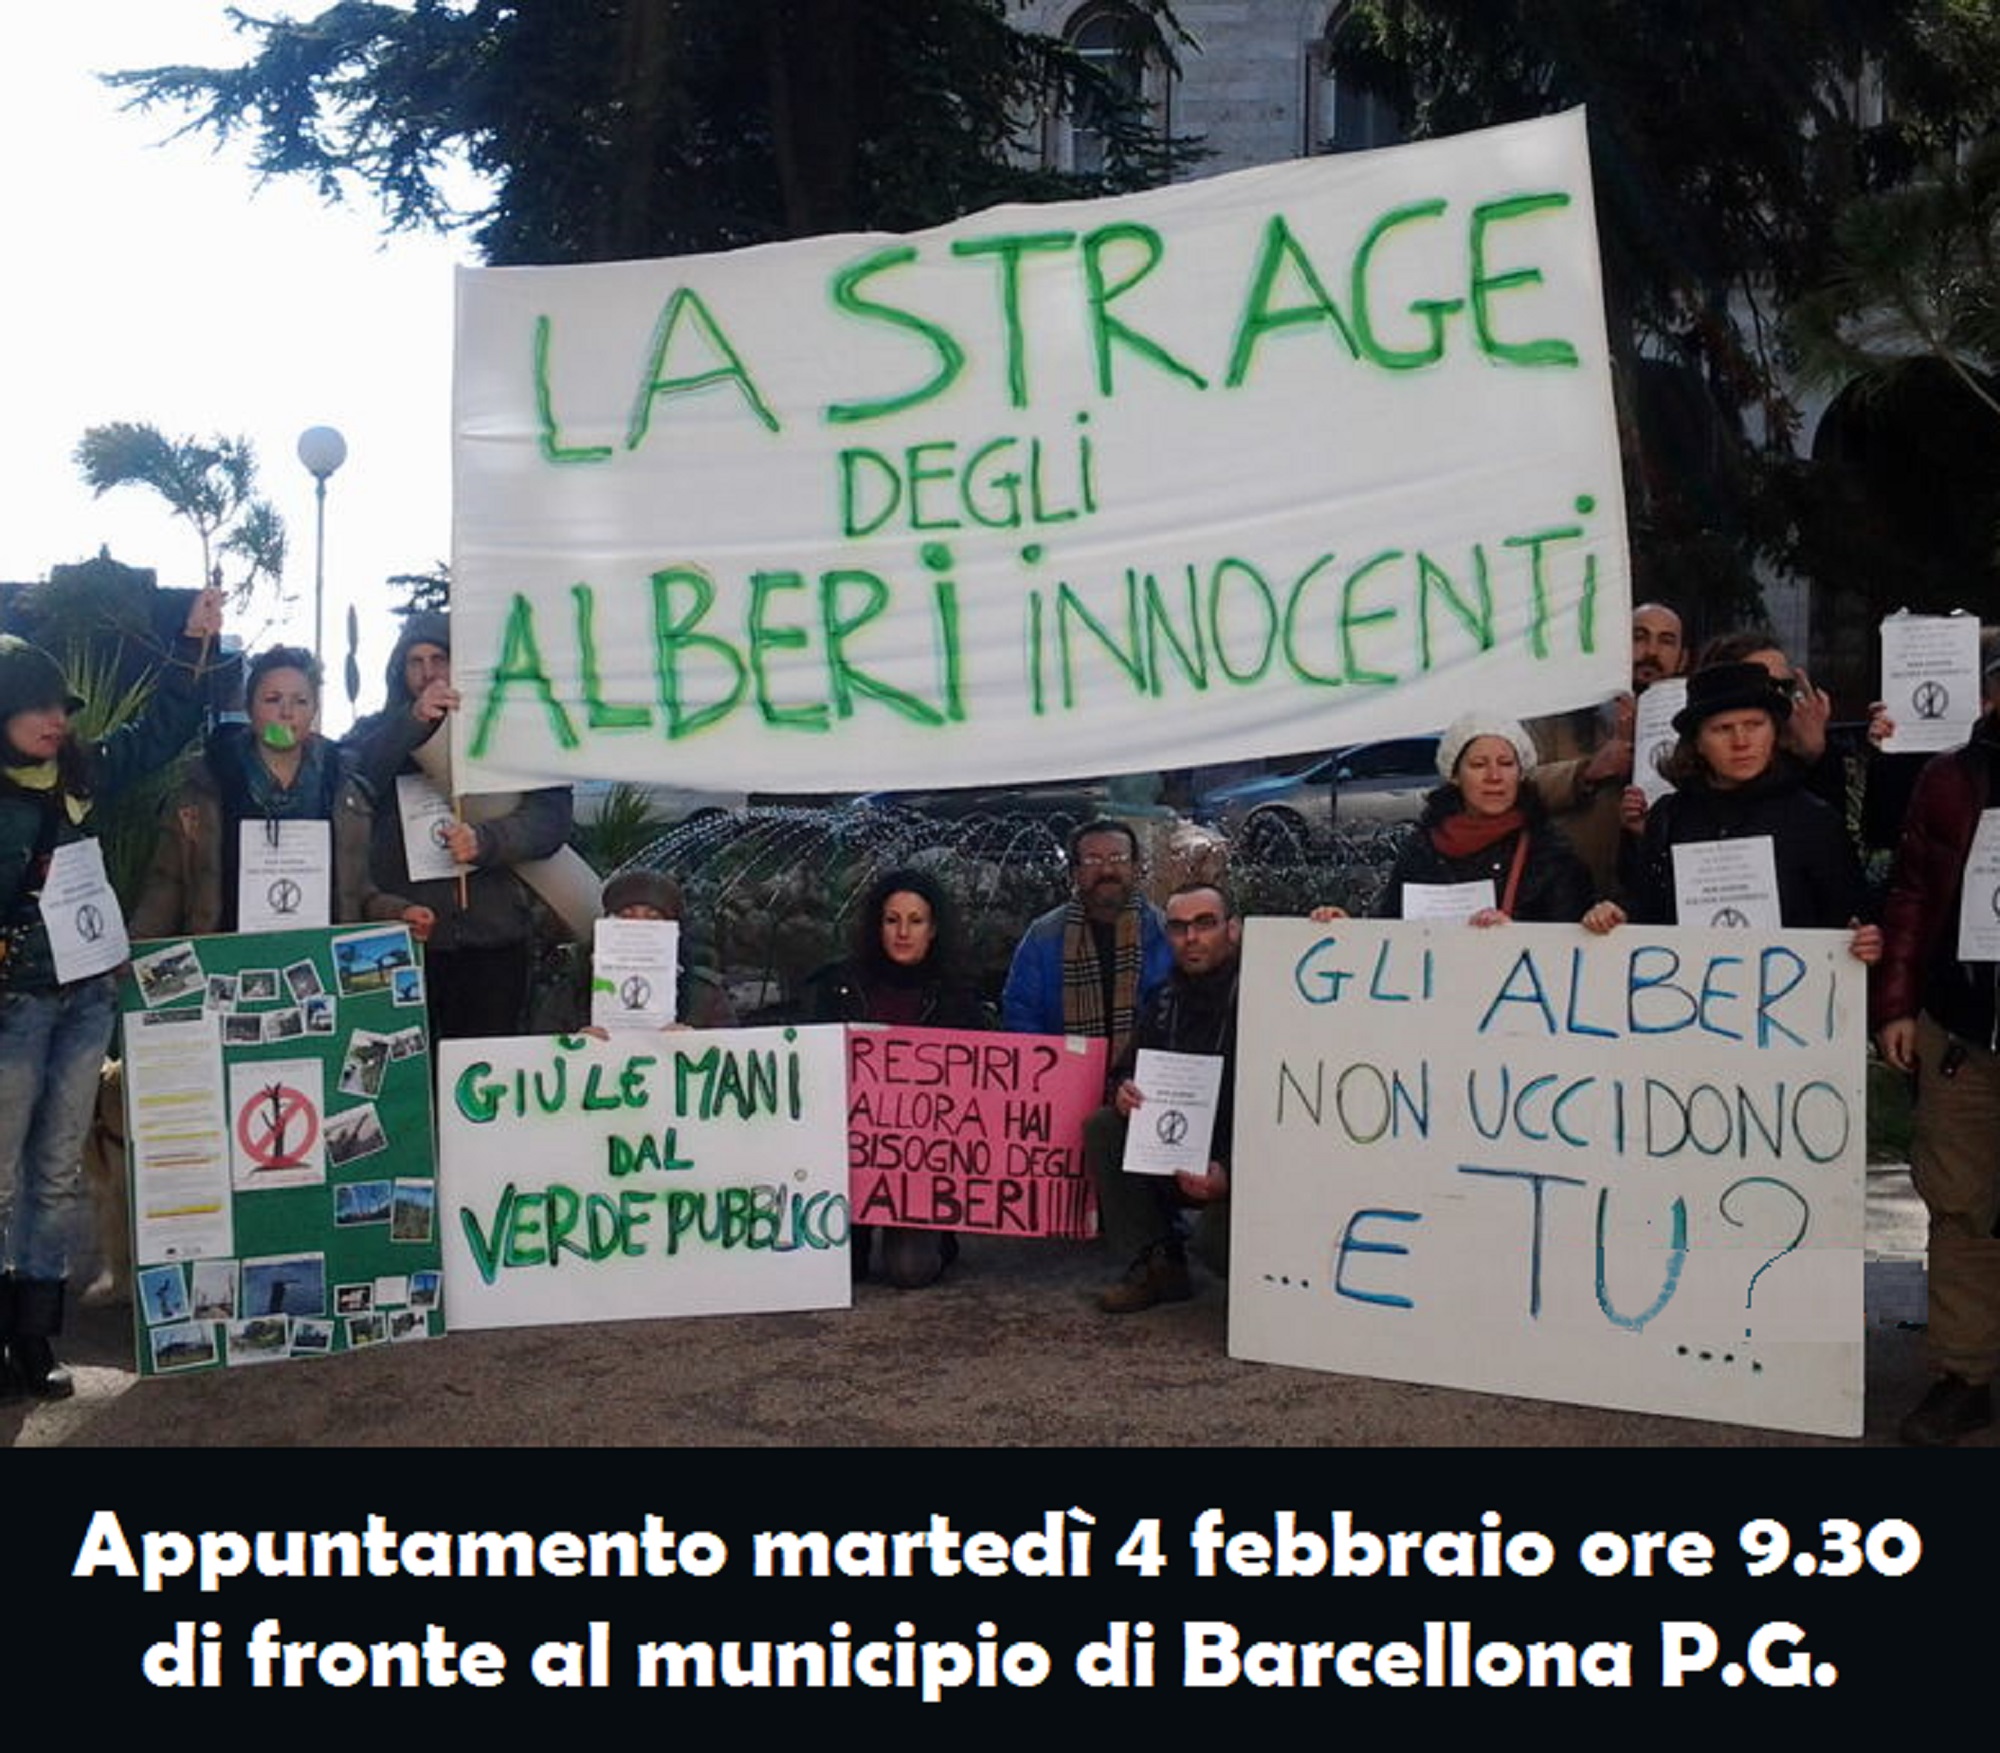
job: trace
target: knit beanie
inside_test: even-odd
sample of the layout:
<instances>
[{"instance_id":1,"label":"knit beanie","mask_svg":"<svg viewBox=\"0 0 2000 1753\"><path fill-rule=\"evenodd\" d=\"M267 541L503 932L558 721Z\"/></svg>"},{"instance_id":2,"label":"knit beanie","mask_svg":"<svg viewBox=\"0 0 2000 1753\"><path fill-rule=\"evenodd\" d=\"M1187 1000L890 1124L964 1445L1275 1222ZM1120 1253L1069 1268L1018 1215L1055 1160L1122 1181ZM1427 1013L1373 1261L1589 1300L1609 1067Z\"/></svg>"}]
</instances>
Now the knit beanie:
<instances>
[{"instance_id":1,"label":"knit beanie","mask_svg":"<svg viewBox=\"0 0 2000 1753\"><path fill-rule=\"evenodd\" d=\"M614 876L603 886L601 905L605 915L615 915L626 906L643 905L651 907L668 920L679 920L684 913L685 901L683 892L677 881L665 872L646 869L629 869Z\"/></svg>"},{"instance_id":2,"label":"knit beanie","mask_svg":"<svg viewBox=\"0 0 2000 1753\"><path fill-rule=\"evenodd\" d=\"M72 692L61 666L46 650L12 634L0 634L0 722L21 712L60 706L72 714L84 708L84 700Z\"/></svg>"},{"instance_id":3,"label":"knit beanie","mask_svg":"<svg viewBox=\"0 0 2000 1753\"><path fill-rule=\"evenodd\" d=\"M1522 778L1526 779L1539 763L1535 746L1519 721L1493 712L1475 710L1459 717L1441 734L1437 755L1437 769L1446 782L1453 779L1460 759L1468 746L1480 737L1497 737L1510 743L1516 751Z\"/></svg>"}]
</instances>

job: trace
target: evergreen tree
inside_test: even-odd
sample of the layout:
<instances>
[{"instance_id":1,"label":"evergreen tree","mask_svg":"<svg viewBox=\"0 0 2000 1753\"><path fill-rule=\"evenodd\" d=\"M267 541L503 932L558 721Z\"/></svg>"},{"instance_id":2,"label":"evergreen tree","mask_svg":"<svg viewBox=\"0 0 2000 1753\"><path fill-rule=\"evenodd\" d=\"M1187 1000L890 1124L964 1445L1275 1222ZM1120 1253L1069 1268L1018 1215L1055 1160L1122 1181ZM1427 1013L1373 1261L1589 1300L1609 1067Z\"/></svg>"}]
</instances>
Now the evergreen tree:
<instances>
[{"instance_id":1,"label":"evergreen tree","mask_svg":"<svg viewBox=\"0 0 2000 1753\"><path fill-rule=\"evenodd\" d=\"M472 225L483 256L494 264L571 263L711 250L845 229L925 227L1002 200L1111 192L1162 180L1182 150L1149 127L1136 98L1058 41L1010 26L1003 0L419 0L408 6L341 0L309 20L233 18L259 45L240 68L158 67L109 75L142 109L160 104L191 111L190 129L250 137L260 173L309 175L331 199L358 182L379 198L392 227ZM1043 171L1020 149L1047 110L1086 107L1108 142L1104 171L1084 178ZM1183 38L1166 0L1137 0L1151 50L1167 58ZM453 172L464 161L484 177L492 199L468 214L454 205Z\"/></svg>"},{"instance_id":2,"label":"evergreen tree","mask_svg":"<svg viewBox=\"0 0 2000 1753\"><path fill-rule=\"evenodd\" d=\"M170 440L151 423L115 422L85 431L73 455L86 483L97 497L118 487L139 486L157 493L196 533L201 550L201 583L223 583L223 559L239 562L240 572L230 587L238 605L246 604L260 583L280 581L287 547L282 517L256 493L256 461L248 440L217 435L205 441L190 437Z\"/></svg>"},{"instance_id":3,"label":"evergreen tree","mask_svg":"<svg viewBox=\"0 0 2000 1753\"><path fill-rule=\"evenodd\" d=\"M1729 620L1754 605L1753 560L1796 563L1817 546L1802 526L1835 510L1792 453L1800 416L1787 385L1779 316L1792 297L1823 279L1833 258L1835 215L1858 193L1895 186L1940 148L1984 129L1994 106L1993 57L1967 48L1993 39L1989 0L1489 0L1356 0L1343 70L1396 101L1413 136L1435 136L1588 105L1600 236L1639 588Z\"/></svg>"}]
</instances>

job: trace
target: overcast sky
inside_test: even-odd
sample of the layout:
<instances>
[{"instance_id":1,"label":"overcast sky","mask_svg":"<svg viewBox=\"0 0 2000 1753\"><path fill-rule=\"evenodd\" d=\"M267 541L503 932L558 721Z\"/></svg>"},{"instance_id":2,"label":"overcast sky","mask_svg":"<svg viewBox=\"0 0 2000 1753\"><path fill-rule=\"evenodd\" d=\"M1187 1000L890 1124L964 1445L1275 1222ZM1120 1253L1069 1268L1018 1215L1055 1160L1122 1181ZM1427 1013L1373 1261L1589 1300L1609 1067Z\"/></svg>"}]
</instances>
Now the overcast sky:
<instances>
[{"instance_id":1,"label":"overcast sky","mask_svg":"<svg viewBox=\"0 0 2000 1753\"><path fill-rule=\"evenodd\" d=\"M449 400L453 263L471 258L464 242L426 236L385 239L373 206L324 207L304 182L257 183L237 148L217 154L205 138L166 139L177 124L171 113L127 114L97 72L170 63L231 64L248 52L215 0L69 0L13 34L0 66L0 236L7 240L0 313L7 359L0 377L0 580L33 580L106 544L120 561L157 568L162 584L198 583L199 549L193 534L141 488L92 499L72 459L83 430L112 420L150 421L171 436L247 435L260 456L262 489L287 519L293 541L286 583L299 601L271 635L311 638L314 489L294 450L304 427L331 424L347 437L350 460L329 484L327 585L328 669L337 675L346 602L361 604L363 707L376 694L393 633L383 578L426 567L449 554ZM321 0L302 0L288 10L310 16Z\"/></svg>"}]
</instances>

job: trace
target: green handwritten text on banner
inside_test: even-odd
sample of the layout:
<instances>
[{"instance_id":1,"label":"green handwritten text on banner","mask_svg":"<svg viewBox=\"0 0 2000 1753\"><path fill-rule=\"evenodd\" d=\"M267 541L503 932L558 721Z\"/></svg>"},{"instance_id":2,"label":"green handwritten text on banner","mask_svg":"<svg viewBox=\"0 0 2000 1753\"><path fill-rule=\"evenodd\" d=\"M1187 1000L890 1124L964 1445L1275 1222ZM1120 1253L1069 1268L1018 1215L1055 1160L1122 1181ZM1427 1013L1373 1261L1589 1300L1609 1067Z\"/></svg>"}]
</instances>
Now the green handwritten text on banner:
<instances>
[{"instance_id":1,"label":"green handwritten text on banner","mask_svg":"<svg viewBox=\"0 0 2000 1753\"><path fill-rule=\"evenodd\" d=\"M455 602L459 772L472 791L592 775L787 789L852 789L859 750L881 786L1039 778L1254 756L1442 725L1471 697L1521 712L1584 702L1623 685L1629 582L1584 128L1576 113L1387 152L1297 162L1104 202L995 210L922 235L828 237L720 255L578 268L464 271L457 305Z\"/></svg>"},{"instance_id":2,"label":"green handwritten text on banner","mask_svg":"<svg viewBox=\"0 0 2000 1753\"><path fill-rule=\"evenodd\" d=\"M443 1238L456 1326L487 1327L847 1306L849 1294L844 1038L838 1026L718 1031L623 1031L604 1044L576 1036L450 1041L440 1044L439 1144Z\"/></svg>"}]
</instances>

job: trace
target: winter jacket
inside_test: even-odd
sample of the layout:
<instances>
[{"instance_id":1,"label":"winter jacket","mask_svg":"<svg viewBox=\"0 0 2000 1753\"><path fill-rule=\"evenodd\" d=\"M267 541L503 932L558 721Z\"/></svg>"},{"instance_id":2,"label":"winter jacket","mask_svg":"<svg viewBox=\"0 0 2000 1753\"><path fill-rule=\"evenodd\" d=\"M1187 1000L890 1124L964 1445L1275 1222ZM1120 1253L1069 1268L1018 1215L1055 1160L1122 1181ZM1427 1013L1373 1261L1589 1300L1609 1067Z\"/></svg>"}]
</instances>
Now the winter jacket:
<instances>
[{"instance_id":1,"label":"winter jacket","mask_svg":"<svg viewBox=\"0 0 2000 1753\"><path fill-rule=\"evenodd\" d=\"M412 615L389 660L385 709L357 723L342 744L354 772L376 801L370 871L376 884L432 909L438 918L426 946L432 958L460 949L512 947L530 941L533 915L528 887L507 867L552 855L567 841L573 824L572 797L567 786L523 791L510 813L478 823L479 854L466 879L463 905L457 877L414 882L409 878L396 780L420 771L412 756L433 734L449 735L445 722L430 723L417 718L404 675L404 658L415 644L430 643L449 648L449 628L442 615Z\"/></svg>"},{"instance_id":2,"label":"winter jacket","mask_svg":"<svg viewBox=\"0 0 2000 1753\"><path fill-rule=\"evenodd\" d=\"M1002 1025L1008 1032L1059 1035L1066 1034L1063 1004L1063 955L1068 903L1060 904L1031 922L1013 956L1002 997ZM1136 1004L1140 1008L1165 980L1174 966L1160 911L1141 897L1140 968Z\"/></svg>"},{"instance_id":3,"label":"winter jacket","mask_svg":"<svg viewBox=\"0 0 2000 1753\"><path fill-rule=\"evenodd\" d=\"M95 836L91 814L76 823L64 803L62 788L40 793L13 782L0 766L0 923L4 923L5 953L0 959L0 987L23 991L49 991L58 986L54 962L38 905L47 854L54 847ZM87 749L93 811L122 790L172 761L198 730L205 696L195 667L200 660L200 642L178 639L173 657L159 672L152 695L141 714Z\"/></svg>"},{"instance_id":4,"label":"winter jacket","mask_svg":"<svg viewBox=\"0 0 2000 1753\"><path fill-rule=\"evenodd\" d=\"M251 731L241 723L219 727L178 794L165 807L151 865L129 924L133 938L207 934L237 929L234 897L224 893L234 861L229 849L248 813L239 787L226 785L222 777L241 763ZM359 784L342 769L337 749L325 748L329 794L298 819L329 820L334 870L331 895L333 924L398 918L410 904L402 896L379 890L370 877L371 808Z\"/></svg>"},{"instance_id":5,"label":"winter jacket","mask_svg":"<svg viewBox=\"0 0 2000 1753\"><path fill-rule=\"evenodd\" d=\"M1521 833L1527 835L1527 851L1510 918L1526 923L1576 923L1596 900L1590 875L1561 832L1555 828L1530 791L1522 791L1523 830L1507 835L1482 852L1467 857L1448 857L1434 842L1431 832L1450 817L1463 813L1463 798L1454 786L1446 785L1431 793L1423 814L1401 849L1375 909L1377 917L1403 918L1403 891L1405 884L1455 884L1491 879L1496 906L1504 900Z\"/></svg>"},{"instance_id":6,"label":"winter jacket","mask_svg":"<svg viewBox=\"0 0 2000 1753\"><path fill-rule=\"evenodd\" d=\"M1233 962L1227 968L1192 977L1176 966L1165 983L1143 1005L1131 1042L1111 1076L1112 1087L1134 1076L1138 1051L1146 1049L1221 1057L1223 1068L1209 1152L1210 1160L1228 1170L1233 1158L1233 1107L1240 965Z\"/></svg>"},{"instance_id":7,"label":"winter jacket","mask_svg":"<svg viewBox=\"0 0 2000 1753\"><path fill-rule=\"evenodd\" d=\"M1781 923L1792 929L1842 929L1867 911L1865 887L1857 856L1840 817L1805 786L1802 768L1795 762L1778 762L1759 779L1736 788L1718 789L1698 779L1658 800L1648 812L1643 835L1629 862L1626 885L1631 917L1641 924L1677 924L1673 846L1768 836L1772 841Z\"/></svg>"},{"instance_id":8,"label":"winter jacket","mask_svg":"<svg viewBox=\"0 0 2000 1753\"><path fill-rule=\"evenodd\" d=\"M808 979L804 996L806 1020L816 1023L882 1021L878 1007L871 1001L868 975L855 960L848 960L825 965ZM969 986L947 984L940 976L921 980L915 1026L951 1029L984 1030L993 1028L994 1019L990 1009Z\"/></svg>"},{"instance_id":9,"label":"winter jacket","mask_svg":"<svg viewBox=\"0 0 2000 1753\"><path fill-rule=\"evenodd\" d=\"M2000 802L2000 720L1990 713L1979 721L1967 746L1928 761L1916 783L1883 906L1884 956L1871 973L1871 1026L1876 1029L1925 1011L1951 1034L2000 1052L2000 963L1961 961L1957 952L1960 899L1966 861L1982 811Z\"/></svg>"}]
</instances>

